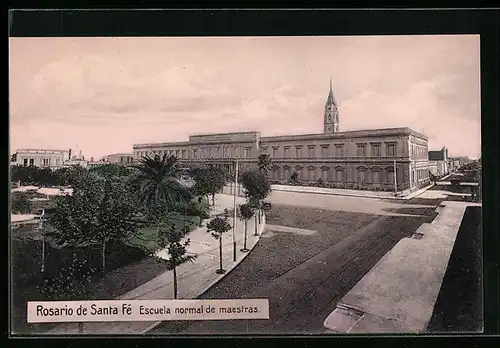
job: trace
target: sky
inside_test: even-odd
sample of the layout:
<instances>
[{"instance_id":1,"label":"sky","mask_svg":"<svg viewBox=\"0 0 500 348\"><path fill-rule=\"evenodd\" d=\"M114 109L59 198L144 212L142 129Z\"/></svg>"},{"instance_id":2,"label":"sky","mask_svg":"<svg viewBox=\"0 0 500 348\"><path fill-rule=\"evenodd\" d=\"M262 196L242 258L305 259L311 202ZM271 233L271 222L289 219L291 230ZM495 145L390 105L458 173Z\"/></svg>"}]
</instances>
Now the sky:
<instances>
[{"instance_id":1,"label":"sky","mask_svg":"<svg viewBox=\"0 0 500 348\"><path fill-rule=\"evenodd\" d=\"M65 38L10 38L9 86L10 90L10 145L12 154L18 148L80 149L87 158L120 152L131 153L134 143L186 141L189 135L245 131L260 131L263 136L315 133L322 133L324 107L332 77L334 94L339 105L340 131L376 128L409 127L429 136L429 150L447 146L450 156L479 157L481 152L480 65L479 35L430 35L423 36L263 37L245 37Z\"/></svg>"}]
</instances>

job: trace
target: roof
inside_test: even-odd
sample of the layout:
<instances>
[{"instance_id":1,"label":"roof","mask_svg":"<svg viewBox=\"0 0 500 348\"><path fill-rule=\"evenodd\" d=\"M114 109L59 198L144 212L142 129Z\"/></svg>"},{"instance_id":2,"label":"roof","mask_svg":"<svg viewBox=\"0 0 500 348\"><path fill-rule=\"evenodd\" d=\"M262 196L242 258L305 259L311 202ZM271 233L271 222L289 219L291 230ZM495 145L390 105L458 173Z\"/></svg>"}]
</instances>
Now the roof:
<instances>
[{"instance_id":1,"label":"roof","mask_svg":"<svg viewBox=\"0 0 500 348\"><path fill-rule=\"evenodd\" d=\"M330 89L326 104L329 105L337 105L337 103L333 94L332 84L332 80L330 78Z\"/></svg>"}]
</instances>

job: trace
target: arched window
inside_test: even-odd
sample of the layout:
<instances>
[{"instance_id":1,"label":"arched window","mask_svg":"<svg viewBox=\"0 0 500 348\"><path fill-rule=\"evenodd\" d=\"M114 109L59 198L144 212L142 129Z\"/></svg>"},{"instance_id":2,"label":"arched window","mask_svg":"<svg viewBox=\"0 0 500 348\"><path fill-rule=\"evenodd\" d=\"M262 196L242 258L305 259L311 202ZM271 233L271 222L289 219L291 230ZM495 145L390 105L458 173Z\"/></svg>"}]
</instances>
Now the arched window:
<instances>
[{"instance_id":1,"label":"arched window","mask_svg":"<svg viewBox=\"0 0 500 348\"><path fill-rule=\"evenodd\" d=\"M296 166L295 167L295 171L297 172L298 176L299 181L304 179L303 167L299 165L298 165Z\"/></svg>"},{"instance_id":2,"label":"arched window","mask_svg":"<svg viewBox=\"0 0 500 348\"><path fill-rule=\"evenodd\" d=\"M272 168L272 176L273 180L279 180L279 167L276 165L275 164Z\"/></svg>"},{"instance_id":3,"label":"arched window","mask_svg":"<svg viewBox=\"0 0 500 348\"><path fill-rule=\"evenodd\" d=\"M343 182L344 180L344 168L340 166L337 166L335 169L335 181L339 182Z\"/></svg>"},{"instance_id":4,"label":"arched window","mask_svg":"<svg viewBox=\"0 0 500 348\"><path fill-rule=\"evenodd\" d=\"M315 167L313 166L309 166L308 169L308 180L310 181L314 181L315 179Z\"/></svg>"},{"instance_id":5,"label":"arched window","mask_svg":"<svg viewBox=\"0 0 500 348\"><path fill-rule=\"evenodd\" d=\"M292 169L288 166L284 166L284 178L282 179L287 180L290 178L290 169Z\"/></svg>"},{"instance_id":6,"label":"arched window","mask_svg":"<svg viewBox=\"0 0 500 348\"><path fill-rule=\"evenodd\" d=\"M389 184L394 184L394 169L391 165L391 167L387 167L386 171L387 171L386 183Z\"/></svg>"},{"instance_id":7,"label":"arched window","mask_svg":"<svg viewBox=\"0 0 500 348\"><path fill-rule=\"evenodd\" d=\"M357 181L358 183L362 183L366 182L367 177L366 176L366 168L364 167L357 167Z\"/></svg>"},{"instance_id":8,"label":"arched window","mask_svg":"<svg viewBox=\"0 0 500 348\"><path fill-rule=\"evenodd\" d=\"M322 166L324 167L321 167L321 177L324 182L330 181L329 180L329 176L330 168L326 166Z\"/></svg>"},{"instance_id":9,"label":"arched window","mask_svg":"<svg viewBox=\"0 0 500 348\"><path fill-rule=\"evenodd\" d=\"M372 170L372 182L376 184L381 182L381 178L380 177L381 171L379 167L373 167Z\"/></svg>"}]
</instances>

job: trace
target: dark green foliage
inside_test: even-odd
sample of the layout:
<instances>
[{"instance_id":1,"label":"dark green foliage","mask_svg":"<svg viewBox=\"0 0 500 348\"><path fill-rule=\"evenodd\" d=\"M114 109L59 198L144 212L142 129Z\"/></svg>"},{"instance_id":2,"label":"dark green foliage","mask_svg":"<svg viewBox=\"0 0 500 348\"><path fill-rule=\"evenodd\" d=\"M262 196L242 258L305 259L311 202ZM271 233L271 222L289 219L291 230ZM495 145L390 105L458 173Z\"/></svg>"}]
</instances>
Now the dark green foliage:
<instances>
[{"instance_id":1,"label":"dark green foliage","mask_svg":"<svg viewBox=\"0 0 500 348\"><path fill-rule=\"evenodd\" d=\"M249 204L243 204L239 206L238 215L242 221L247 221L252 218L254 214L254 210L253 210L251 205Z\"/></svg>"},{"instance_id":2,"label":"dark green foliage","mask_svg":"<svg viewBox=\"0 0 500 348\"><path fill-rule=\"evenodd\" d=\"M12 200L11 208L11 212L14 214L27 214L31 212L33 208L33 205L29 198L28 194L21 192L12 192L11 198Z\"/></svg>"},{"instance_id":3,"label":"dark green foliage","mask_svg":"<svg viewBox=\"0 0 500 348\"><path fill-rule=\"evenodd\" d=\"M216 239L220 239L222 235L223 234L231 230L232 227L228 221L227 217L216 216L208 223L206 227L208 233L211 233L212 237Z\"/></svg>"},{"instance_id":4,"label":"dark green foliage","mask_svg":"<svg viewBox=\"0 0 500 348\"><path fill-rule=\"evenodd\" d=\"M45 300L60 301L77 300L83 300L89 298L89 286L92 280L92 276L96 270L86 267L87 262L79 260L74 256L72 264L68 267L61 270L55 277L49 278L45 278L37 287L39 293L43 298Z\"/></svg>"},{"instance_id":5,"label":"dark green foliage","mask_svg":"<svg viewBox=\"0 0 500 348\"><path fill-rule=\"evenodd\" d=\"M121 165L115 164L106 164L108 163L95 167L89 169L90 172L95 173L103 177L109 178L120 177L126 178L132 175L133 171L130 167L126 167Z\"/></svg>"},{"instance_id":6,"label":"dark green foliage","mask_svg":"<svg viewBox=\"0 0 500 348\"><path fill-rule=\"evenodd\" d=\"M297 172L293 172L290 176L289 181L289 183L293 185L294 184L298 184L299 182L298 178L298 174Z\"/></svg>"},{"instance_id":7,"label":"dark green foliage","mask_svg":"<svg viewBox=\"0 0 500 348\"><path fill-rule=\"evenodd\" d=\"M137 168L137 172L132 176L129 182L135 191L141 203L141 206L146 208L146 211L151 211L151 207L154 207L153 211L157 211L161 209L165 212L172 210L180 203L187 203L192 197L191 192L179 182L181 171L178 160L175 156L170 156L164 155L161 159L158 155L153 158L147 156L142 158Z\"/></svg>"},{"instance_id":8,"label":"dark green foliage","mask_svg":"<svg viewBox=\"0 0 500 348\"><path fill-rule=\"evenodd\" d=\"M121 181L105 180L90 173L81 177L74 185L73 195L56 198L56 209L48 221L56 230L48 235L62 245L78 246L79 245L98 244L102 245L102 269L105 270L106 243L127 238L138 231L138 224L136 220L137 206L127 186Z\"/></svg>"},{"instance_id":9,"label":"dark green foliage","mask_svg":"<svg viewBox=\"0 0 500 348\"><path fill-rule=\"evenodd\" d=\"M191 176L195 182L193 189L195 194L199 195L204 196L212 195L212 204L215 204L215 194L221 192L227 183L227 175L225 171L220 168L216 167L199 167L197 168L193 168L190 173Z\"/></svg>"},{"instance_id":10,"label":"dark green foliage","mask_svg":"<svg viewBox=\"0 0 500 348\"><path fill-rule=\"evenodd\" d=\"M258 169L266 173L269 169L271 165L271 159L269 155L267 154L260 154L258 158Z\"/></svg>"},{"instance_id":11,"label":"dark green foliage","mask_svg":"<svg viewBox=\"0 0 500 348\"><path fill-rule=\"evenodd\" d=\"M241 178L241 182L245 190L246 197L253 197L259 200L263 200L270 194L271 190L271 186L269 181L263 173L259 171L253 170L248 170L243 173Z\"/></svg>"}]
</instances>

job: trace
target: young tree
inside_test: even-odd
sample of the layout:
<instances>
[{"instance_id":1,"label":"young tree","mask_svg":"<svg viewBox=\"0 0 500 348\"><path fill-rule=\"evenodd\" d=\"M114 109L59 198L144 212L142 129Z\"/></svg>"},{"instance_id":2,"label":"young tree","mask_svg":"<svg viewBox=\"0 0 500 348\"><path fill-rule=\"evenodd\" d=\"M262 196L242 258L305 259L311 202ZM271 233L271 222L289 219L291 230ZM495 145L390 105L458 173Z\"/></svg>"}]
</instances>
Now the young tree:
<instances>
[{"instance_id":1,"label":"young tree","mask_svg":"<svg viewBox=\"0 0 500 348\"><path fill-rule=\"evenodd\" d=\"M271 159L269 155L267 154L260 154L258 158L258 166L259 170L264 172L266 175L271 165Z\"/></svg>"},{"instance_id":2,"label":"young tree","mask_svg":"<svg viewBox=\"0 0 500 348\"><path fill-rule=\"evenodd\" d=\"M298 173L294 171L291 175L289 179L289 184L290 182L293 186L294 185L299 183L298 177Z\"/></svg>"},{"instance_id":3,"label":"young tree","mask_svg":"<svg viewBox=\"0 0 500 348\"><path fill-rule=\"evenodd\" d=\"M260 171L252 170L248 170L243 173L241 179L242 184L244 188L244 192L251 207L258 211L258 214L256 214L256 219L261 217L261 213L262 203L271 192L271 187L270 183L265 174Z\"/></svg>"},{"instance_id":4,"label":"young tree","mask_svg":"<svg viewBox=\"0 0 500 348\"><path fill-rule=\"evenodd\" d=\"M245 226L244 235L244 244L243 249L241 249L242 252L246 252L248 251L247 246L247 232L248 222L254 215L254 209L248 204L243 204L239 206L239 216L242 221L244 221Z\"/></svg>"},{"instance_id":5,"label":"young tree","mask_svg":"<svg viewBox=\"0 0 500 348\"><path fill-rule=\"evenodd\" d=\"M190 238L184 239L185 235L189 232L189 228L185 227L184 231L176 231L175 225L171 224L169 229L165 228L160 228L160 232L158 236L158 245L162 250L166 250L168 255L167 269L173 271L174 285L174 299L177 299L178 291L177 267L187 262L192 262L196 259L196 255L187 255L187 248L190 243Z\"/></svg>"},{"instance_id":6,"label":"young tree","mask_svg":"<svg viewBox=\"0 0 500 348\"><path fill-rule=\"evenodd\" d=\"M193 174L193 178L195 182L194 189L197 195L201 195L212 196L212 205L215 206L215 195L223 190L224 187L227 183L227 176L225 172L221 169L216 167L210 167L206 168L199 168L195 170Z\"/></svg>"},{"instance_id":7,"label":"young tree","mask_svg":"<svg viewBox=\"0 0 500 348\"><path fill-rule=\"evenodd\" d=\"M224 217L218 216L212 219L207 225L207 232L211 233L212 237L219 240L219 254L220 266L216 273L221 274L227 272L223 269L222 258L222 240L223 234L229 231L233 227L229 223L227 219L227 209L224 215Z\"/></svg>"},{"instance_id":8,"label":"young tree","mask_svg":"<svg viewBox=\"0 0 500 348\"><path fill-rule=\"evenodd\" d=\"M73 188L73 194L69 196L57 197L54 213L49 217L49 222L56 230L50 234L60 244L65 244L74 246L94 244L101 244L102 270L104 274L106 267L106 246L111 242L128 238L138 230L138 223L136 219L137 205L123 181L104 180L88 173L85 177L80 178L79 182Z\"/></svg>"}]
</instances>

